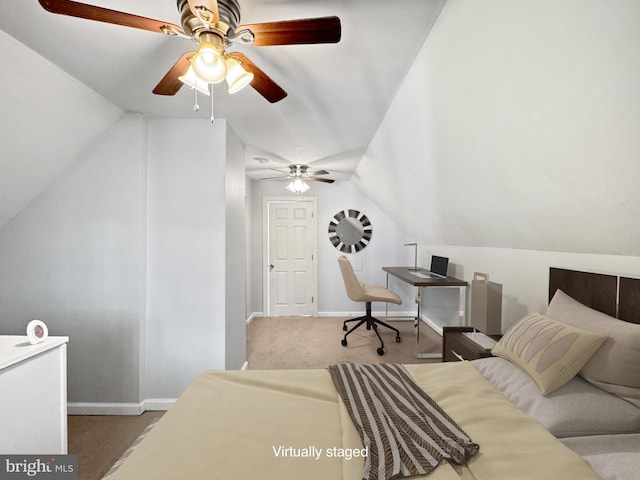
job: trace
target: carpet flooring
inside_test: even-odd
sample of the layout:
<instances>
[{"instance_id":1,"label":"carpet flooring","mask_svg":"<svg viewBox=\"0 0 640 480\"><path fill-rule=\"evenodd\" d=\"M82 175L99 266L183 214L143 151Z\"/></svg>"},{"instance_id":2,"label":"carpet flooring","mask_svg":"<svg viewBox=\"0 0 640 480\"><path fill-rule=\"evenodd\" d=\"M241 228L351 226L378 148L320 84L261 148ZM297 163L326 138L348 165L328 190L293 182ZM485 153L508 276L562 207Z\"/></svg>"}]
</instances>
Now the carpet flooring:
<instances>
[{"instance_id":1,"label":"carpet flooring","mask_svg":"<svg viewBox=\"0 0 640 480\"><path fill-rule=\"evenodd\" d=\"M111 467L146 428L152 422L162 416L165 412L145 412L141 415L135 416L98 416L72 415L68 416L68 453L78 455L78 480L100 480L108 472Z\"/></svg>"},{"instance_id":2,"label":"carpet flooring","mask_svg":"<svg viewBox=\"0 0 640 480\"><path fill-rule=\"evenodd\" d=\"M364 363L390 362L397 363L424 363L441 361L437 359L417 359L416 352L441 352L441 337L422 323L420 330L420 341L418 344L413 321L395 321L390 323L401 331L401 343L395 343L395 333L379 326L386 349L385 355L379 356L376 352L379 342L373 331L367 331L364 326L349 335L346 348L340 343L344 335L342 324L344 318L324 317L260 317L253 320L246 328L248 369L292 369L325 368L332 364L349 362ZM78 455L79 480L100 480L150 423L162 416L164 412L147 412L138 416L68 416L68 452Z\"/></svg>"},{"instance_id":3,"label":"carpet flooring","mask_svg":"<svg viewBox=\"0 0 640 480\"><path fill-rule=\"evenodd\" d=\"M385 353L382 357L376 353L380 343L373 330L366 330L364 324L347 337L348 345L342 346L341 341L345 333L341 327L345 317L257 317L247 327L247 360L249 369L294 369L325 368L331 364L351 362L356 363L430 363L441 359L416 359L417 352L441 352L441 337L422 322L420 328L420 341L418 342L413 320L407 321L393 321L387 322L400 330L401 342L396 344L395 333L380 325L379 330L385 346ZM349 328L356 324L350 323Z\"/></svg>"}]
</instances>

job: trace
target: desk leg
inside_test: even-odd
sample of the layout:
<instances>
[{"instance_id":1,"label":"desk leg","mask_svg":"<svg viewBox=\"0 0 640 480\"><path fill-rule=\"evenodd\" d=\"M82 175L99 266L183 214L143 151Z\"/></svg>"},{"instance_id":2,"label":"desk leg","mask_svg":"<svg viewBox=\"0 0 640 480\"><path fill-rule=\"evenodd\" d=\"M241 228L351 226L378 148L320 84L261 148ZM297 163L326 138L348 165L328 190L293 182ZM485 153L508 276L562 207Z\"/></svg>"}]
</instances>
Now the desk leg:
<instances>
[{"instance_id":1,"label":"desk leg","mask_svg":"<svg viewBox=\"0 0 640 480\"><path fill-rule=\"evenodd\" d=\"M421 342L420 341L420 327L421 319L420 315L421 305L421 287L416 287L416 292L417 314L416 318L417 338L417 343ZM441 359L443 354L439 353L425 352L420 352L416 354L416 358L423 359Z\"/></svg>"},{"instance_id":2,"label":"desk leg","mask_svg":"<svg viewBox=\"0 0 640 480\"><path fill-rule=\"evenodd\" d=\"M387 321L388 319L388 304L389 303L385 302L385 317ZM389 289L389 274L387 271L386 276L386 288Z\"/></svg>"},{"instance_id":3,"label":"desk leg","mask_svg":"<svg viewBox=\"0 0 640 480\"><path fill-rule=\"evenodd\" d=\"M421 287L416 287L416 295L415 300L417 304L417 312L415 321L415 325L417 329L417 343L419 343L420 339L420 317L421 295Z\"/></svg>"},{"instance_id":4,"label":"desk leg","mask_svg":"<svg viewBox=\"0 0 640 480\"><path fill-rule=\"evenodd\" d=\"M466 326L466 287L460 287L459 300L459 326Z\"/></svg>"}]
</instances>

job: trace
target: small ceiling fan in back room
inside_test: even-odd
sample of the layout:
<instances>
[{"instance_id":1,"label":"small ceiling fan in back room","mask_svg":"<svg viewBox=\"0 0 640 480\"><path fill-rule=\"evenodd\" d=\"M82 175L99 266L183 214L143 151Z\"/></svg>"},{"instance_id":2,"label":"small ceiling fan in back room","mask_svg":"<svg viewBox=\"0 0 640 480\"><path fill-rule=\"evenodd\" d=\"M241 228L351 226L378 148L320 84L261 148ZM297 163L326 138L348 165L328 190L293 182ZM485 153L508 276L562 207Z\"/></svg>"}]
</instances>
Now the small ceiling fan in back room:
<instances>
[{"instance_id":1,"label":"small ceiling fan in back room","mask_svg":"<svg viewBox=\"0 0 640 480\"><path fill-rule=\"evenodd\" d=\"M269 102L274 103L286 98L287 93L243 53L229 50L236 44L260 46L335 43L339 42L341 37L341 25L339 17L333 16L240 25L240 7L237 0L176 0L181 26L132 14L69 0L38 0L42 7L49 12L145 30L170 36L192 39L197 46L196 50L187 52L173 65L152 91L157 95L175 95L184 83L209 96L209 85L227 81L229 93L234 93L249 84Z\"/></svg>"},{"instance_id":2,"label":"small ceiling fan in back room","mask_svg":"<svg viewBox=\"0 0 640 480\"><path fill-rule=\"evenodd\" d=\"M280 176L262 178L262 180L290 180L290 182L287 186L287 189L293 193L303 193L307 191L309 187L306 181L315 181L329 184L334 183L334 180L323 176L331 173L325 170L311 170L308 165L300 164L290 164L288 167L288 171L274 168L270 169L281 174Z\"/></svg>"}]
</instances>

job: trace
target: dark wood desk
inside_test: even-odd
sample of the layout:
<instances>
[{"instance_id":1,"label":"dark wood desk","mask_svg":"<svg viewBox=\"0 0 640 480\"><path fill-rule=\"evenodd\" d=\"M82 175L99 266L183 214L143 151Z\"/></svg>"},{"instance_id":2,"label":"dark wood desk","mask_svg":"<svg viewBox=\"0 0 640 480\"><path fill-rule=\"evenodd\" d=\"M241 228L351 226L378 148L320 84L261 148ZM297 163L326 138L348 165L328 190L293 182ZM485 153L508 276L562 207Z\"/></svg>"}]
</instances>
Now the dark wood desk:
<instances>
[{"instance_id":1,"label":"dark wood desk","mask_svg":"<svg viewBox=\"0 0 640 480\"><path fill-rule=\"evenodd\" d=\"M411 267L385 267L381 268L387 273L387 289L389 286L389 274L412 286L416 287L416 295L417 311L416 315L417 337L417 343L420 337L419 332L420 320L420 303L421 289L427 287L454 288L459 288L459 311L460 325L465 325L466 296L466 292L468 285L466 281L451 277L441 278L437 278L426 276L429 270L423 269L415 270ZM442 354L426 353L418 353L418 358L438 358Z\"/></svg>"},{"instance_id":2,"label":"dark wood desk","mask_svg":"<svg viewBox=\"0 0 640 480\"><path fill-rule=\"evenodd\" d=\"M431 286L438 287L467 287L469 282L451 277L441 278L435 278L431 277L423 278L415 274L427 274L429 270L423 269L416 271L412 270L413 267L382 267L383 271L400 279L405 282L414 286L425 287Z\"/></svg>"}]
</instances>

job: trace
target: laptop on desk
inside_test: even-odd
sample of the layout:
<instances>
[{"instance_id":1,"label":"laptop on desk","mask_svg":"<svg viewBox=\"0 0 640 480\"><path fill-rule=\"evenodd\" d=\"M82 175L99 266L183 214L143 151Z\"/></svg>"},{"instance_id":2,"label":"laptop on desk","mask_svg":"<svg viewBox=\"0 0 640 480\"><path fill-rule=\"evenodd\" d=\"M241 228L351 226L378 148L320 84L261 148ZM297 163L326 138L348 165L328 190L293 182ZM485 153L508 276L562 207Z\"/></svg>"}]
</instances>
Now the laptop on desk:
<instances>
[{"instance_id":1,"label":"laptop on desk","mask_svg":"<svg viewBox=\"0 0 640 480\"><path fill-rule=\"evenodd\" d=\"M430 267L429 271L417 272L412 274L421 278L447 278L449 258L433 255L432 254Z\"/></svg>"}]
</instances>

